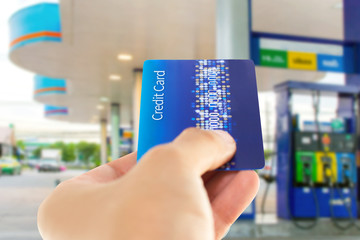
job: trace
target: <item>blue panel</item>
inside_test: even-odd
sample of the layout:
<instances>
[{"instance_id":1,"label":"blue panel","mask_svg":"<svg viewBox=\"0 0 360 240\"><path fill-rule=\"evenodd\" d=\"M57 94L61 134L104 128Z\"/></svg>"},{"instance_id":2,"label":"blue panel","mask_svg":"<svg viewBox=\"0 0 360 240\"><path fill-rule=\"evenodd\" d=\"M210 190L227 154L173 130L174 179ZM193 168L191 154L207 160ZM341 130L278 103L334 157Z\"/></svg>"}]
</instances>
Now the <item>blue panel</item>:
<instances>
[{"instance_id":1,"label":"blue panel","mask_svg":"<svg viewBox=\"0 0 360 240\"><path fill-rule=\"evenodd\" d=\"M343 57L341 56L337 56L321 54L317 54L317 60L318 70L321 71L325 71L342 72L345 70Z\"/></svg>"},{"instance_id":2,"label":"blue panel","mask_svg":"<svg viewBox=\"0 0 360 240\"><path fill-rule=\"evenodd\" d=\"M360 14L360 1L358 0L343 0L344 4L344 33L345 41L358 42L360 42L360 30L359 26Z\"/></svg>"},{"instance_id":3,"label":"blue panel","mask_svg":"<svg viewBox=\"0 0 360 240\"><path fill-rule=\"evenodd\" d=\"M293 176L292 170L291 151L291 119L289 110L288 106L289 96L289 92L285 90L278 93L276 97L276 110L277 114L276 127L277 154L277 213L279 217L284 218L290 218L288 210L288 207L293 197L290 191L290 182L292 182Z\"/></svg>"},{"instance_id":4,"label":"blue panel","mask_svg":"<svg viewBox=\"0 0 360 240\"><path fill-rule=\"evenodd\" d=\"M55 115L67 115L68 113L68 108L66 107L55 106L49 105L45 105L45 114L46 116Z\"/></svg>"},{"instance_id":5,"label":"blue panel","mask_svg":"<svg viewBox=\"0 0 360 240\"><path fill-rule=\"evenodd\" d=\"M360 72L355 66L356 66L356 57L355 59L356 53L356 47L353 45L344 45L344 52L343 56L344 62L344 72L347 73L351 73Z\"/></svg>"},{"instance_id":6,"label":"blue panel","mask_svg":"<svg viewBox=\"0 0 360 240\"><path fill-rule=\"evenodd\" d=\"M305 188L294 188L294 198L291 205L291 209L292 211L293 217L301 218L308 217L316 217L316 207L315 203L314 192L316 195L316 191L315 189Z\"/></svg>"},{"instance_id":7,"label":"blue panel","mask_svg":"<svg viewBox=\"0 0 360 240\"><path fill-rule=\"evenodd\" d=\"M347 190L332 188L315 188L316 195L316 199L318 203L319 209L319 213L320 217L331 217L331 207L332 209L334 217L343 218L348 218L349 214L343 202L346 199L351 199L351 217L356 217L357 215L356 208L357 210L356 201L356 191L353 189ZM315 199L313 193L310 189L302 188L295 188L293 189L295 197L294 201L291 207L294 217L298 218L315 217L316 210L315 203Z\"/></svg>"},{"instance_id":8,"label":"blue panel","mask_svg":"<svg viewBox=\"0 0 360 240\"><path fill-rule=\"evenodd\" d=\"M65 93L64 91L60 91L54 90L56 91L49 91L38 93L35 94L36 98L37 96L52 95L56 94L60 95L64 95Z\"/></svg>"},{"instance_id":9,"label":"blue panel","mask_svg":"<svg viewBox=\"0 0 360 240\"><path fill-rule=\"evenodd\" d=\"M360 75L358 74L347 74L346 77L346 85L350 87L360 87Z\"/></svg>"},{"instance_id":10,"label":"blue panel","mask_svg":"<svg viewBox=\"0 0 360 240\"><path fill-rule=\"evenodd\" d=\"M260 41L258 37L254 36L251 33L251 40L250 44L251 44L250 54L251 58L254 62L255 65L260 65L260 54L259 41Z\"/></svg>"},{"instance_id":11,"label":"blue panel","mask_svg":"<svg viewBox=\"0 0 360 240\"><path fill-rule=\"evenodd\" d=\"M45 111L61 110L68 109L66 107L58 106L49 105L45 105Z\"/></svg>"},{"instance_id":12,"label":"blue panel","mask_svg":"<svg viewBox=\"0 0 360 240\"><path fill-rule=\"evenodd\" d=\"M11 17L9 21L10 29L10 40L12 41L20 37L30 34L44 31L61 32L60 13L59 8L59 4L49 3L40 3L20 10L14 13Z\"/></svg>"},{"instance_id":13,"label":"blue panel","mask_svg":"<svg viewBox=\"0 0 360 240\"><path fill-rule=\"evenodd\" d=\"M47 88L51 88L56 87L66 88L66 82L64 79L50 78L45 76L37 75L36 75L34 79L35 83L35 90Z\"/></svg>"}]
</instances>

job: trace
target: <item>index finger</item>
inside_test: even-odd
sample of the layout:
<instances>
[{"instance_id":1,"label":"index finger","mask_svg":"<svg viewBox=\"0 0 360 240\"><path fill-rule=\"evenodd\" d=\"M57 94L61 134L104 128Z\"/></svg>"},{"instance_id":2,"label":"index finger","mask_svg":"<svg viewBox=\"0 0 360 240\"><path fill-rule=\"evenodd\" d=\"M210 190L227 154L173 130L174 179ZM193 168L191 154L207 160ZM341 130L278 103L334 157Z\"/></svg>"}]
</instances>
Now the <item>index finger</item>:
<instances>
[{"instance_id":1,"label":"index finger","mask_svg":"<svg viewBox=\"0 0 360 240\"><path fill-rule=\"evenodd\" d=\"M112 161L108 163L95 168L75 178L79 180L83 180L100 183L107 182L114 180L120 177L129 171L136 163L136 158L137 154L138 153L135 152L128 154L118 159Z\"/></svg>"}]
</instances>

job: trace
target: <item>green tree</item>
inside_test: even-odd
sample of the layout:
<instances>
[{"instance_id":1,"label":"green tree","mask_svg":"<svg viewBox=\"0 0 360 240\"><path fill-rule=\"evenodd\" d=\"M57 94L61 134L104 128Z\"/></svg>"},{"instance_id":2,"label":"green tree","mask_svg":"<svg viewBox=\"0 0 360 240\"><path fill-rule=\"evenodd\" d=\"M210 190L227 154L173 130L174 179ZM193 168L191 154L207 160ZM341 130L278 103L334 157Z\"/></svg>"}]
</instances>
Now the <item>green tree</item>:
<instances>
[{"instance_id":1,"label":"green tree","mask_svg":"<svg viewBox=\"0 0 360 240\"><path fill-rule=\"evenodd\" d=\"M63 142L59 141L60 142L56 142L50 146L50 148L59 149L62 151L62 160L66 162L73 161L74 161L76 157L75 152L75 144L71 143L67 144Z\"/></svg>"},{"instance_id":2,"label":"green tree","mask_svg":"<svg viewBox=\"0 0 360 240\"><path fill-rule=\"evenodd\" d=\"M53 149L57 149L61 150L62 154L62 160L67 162L72 161L74 161L76 158L75 150L76 146L74 143L71 143L67 144L63 142L59 141L54 143L49 146L45 147L39 147L34 150L32 154L35 158L41 158L41 153L42 149L47 149L45 148Z\"/></svg>"},{"instance_id":3,"label":"green tree","mask_svg":"<svg viewBox=\"0 0 360 240\"><path fill-rule=\"evenodd\" d=\"M44 147L39 147L35 149L32 153L33 157L38 158L42 157L41 156L41 152L43 148Z\"/></svg>"},{"instance_id":4,"label":"green tree","mask_svg":"<svg viewBox=\"0 0 360 240\"><path fill-rule=\"evenodd\" d=\"M41 158L41 153L42 149L48 148L55 149L60 149L62 152L62 160L67 162L74 161L76 158L76 152L77 152L79 160L83 161L85 164L89 165L90 163L94 163L95 165L99 165L100 161L100 148L99 144L94 143L90 143L83 141L79 142L78 144L70 143L67 144L61 141L58 141L46 147L40 147L36 148L33 152L33 156L37 158Z\"/></svg>"},{"instance_id":5,"label":"green tree","mask_svg":"<svg viewBox=\"0 0 360 240\"><path fill-rule=\"evenodd\" d=\"M20 159L24 159L25 157L24 152L25 154L25 144L23 140L18 140L16 143L16 147L17 147L20 153Z\"/></svg>"},{"instance_id":6,"label":"green tree","mask_svg":"<svg viewBox=\"0 0 360 240\"><path fill-rule=\"evenodd\" d=\"M22 150L23 152L25 149L25 144L23 140L18 140L16 144L18 148Z\"/></svg>"},{"instance_id":7,"label":"green tree","mask_svg":"<svg viewBox=\"0 0 360 240\"><path fill-rule=\"evenodd\" d=\"M70 143L66 145L66 151L67 161L74 161L76 158L76 144L72 143Z\"/></svg>"},{"instance_id":8,"label":"green tree","mask_svg":"<svg viewBox=\"0 0 360 240\"><path fill-rule=\"evenodd\" d=\"M98 144L94 143L89 143L84 141L80 141L76 146L76 150L77 149L79 155L79 159L88 165L90 162L95 163L97 162L100 157L100 148Z\"/></svg>"}]
</instances>

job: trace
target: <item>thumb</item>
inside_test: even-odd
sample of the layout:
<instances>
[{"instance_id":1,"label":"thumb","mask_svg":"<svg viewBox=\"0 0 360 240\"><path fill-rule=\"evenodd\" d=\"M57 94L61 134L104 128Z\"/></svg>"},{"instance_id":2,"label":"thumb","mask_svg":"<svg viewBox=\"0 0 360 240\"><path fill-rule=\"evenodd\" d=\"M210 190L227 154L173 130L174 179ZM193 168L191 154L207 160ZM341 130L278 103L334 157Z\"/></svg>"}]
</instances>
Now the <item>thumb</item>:
<instances>
[{"instance_id":1,"label":"thumb","mask_svg":"<svg viewBox=\"0 0 360 240\"><path fill-rule=\"evenodd\" d=\"M141 160L139 165L144 164L152 164L152 167L160 169L164 171L168 170L171 175L173 169L178 172L179 168L185 169L191 171L193 171L200 176L208 171L216 169L231 159L236 150L236 145L234 139L226 132L218 130L214 131L197 129L198 128L188 128L181 133L173 142L155 147L148 151Z\"/></svg>"}]
</instances>

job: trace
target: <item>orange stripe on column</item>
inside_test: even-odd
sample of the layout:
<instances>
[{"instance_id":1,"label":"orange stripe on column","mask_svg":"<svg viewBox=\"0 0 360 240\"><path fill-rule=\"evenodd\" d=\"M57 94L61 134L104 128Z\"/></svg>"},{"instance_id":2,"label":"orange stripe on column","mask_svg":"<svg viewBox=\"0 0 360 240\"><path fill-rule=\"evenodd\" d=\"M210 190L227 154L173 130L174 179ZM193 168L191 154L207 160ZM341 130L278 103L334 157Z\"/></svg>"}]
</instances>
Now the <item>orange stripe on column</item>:
<instances>
[{"instance_id":1,"label":"orange stripe on column","mask_svg":"<svg viewBox=\"0 0 360 240\"><path fill-rule=\"evenodd\" d=\"M40 89L36 90L35 93L36 94L48 91L65 91L66 89L67 88L59 87L50 87L52 88L48 88Z\"/></svg>"},{"instance_id":2,"label":"orange stripe on column","mask_svg":"<svg viewBox=\"0 0 360 240\"><path fill-rule=\"evenodd\" d=\"M42 36L53 37L60 37L62 36L61 33L57 32L43 31L44 32L39 32L26 35L20 37L14 40L10 43L10 46L12 46L22 41L38 37L44 37Z\"/></svg>"}]
</instances>

